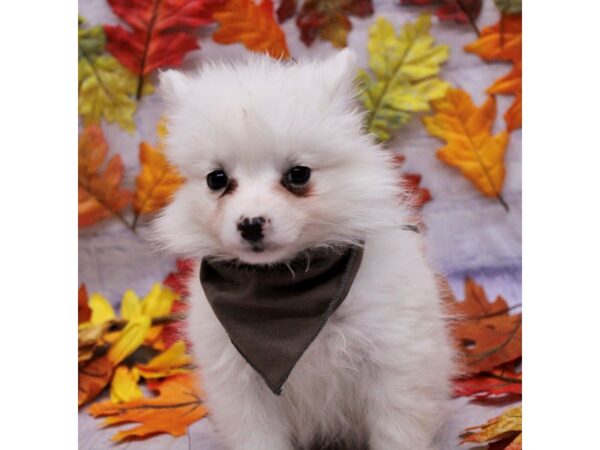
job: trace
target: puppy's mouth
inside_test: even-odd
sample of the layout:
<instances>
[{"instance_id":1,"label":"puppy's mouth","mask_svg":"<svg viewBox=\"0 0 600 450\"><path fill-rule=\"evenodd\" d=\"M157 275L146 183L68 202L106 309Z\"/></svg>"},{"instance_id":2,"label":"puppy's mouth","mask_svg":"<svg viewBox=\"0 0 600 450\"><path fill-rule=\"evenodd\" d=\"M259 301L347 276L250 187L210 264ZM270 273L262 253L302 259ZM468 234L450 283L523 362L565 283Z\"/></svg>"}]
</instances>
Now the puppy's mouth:
<instances>
[{"instance_id":1,"label":"puppy's mouth","mask_svg":"<svg viewBox=\"0 0 600 450\"><path fill-rule=\"evenodd\" d=\"M250 250L255 253L261 253L265 251L265 244L262 242L259 242L251 244Z\"/></svg>"}]
</instances>

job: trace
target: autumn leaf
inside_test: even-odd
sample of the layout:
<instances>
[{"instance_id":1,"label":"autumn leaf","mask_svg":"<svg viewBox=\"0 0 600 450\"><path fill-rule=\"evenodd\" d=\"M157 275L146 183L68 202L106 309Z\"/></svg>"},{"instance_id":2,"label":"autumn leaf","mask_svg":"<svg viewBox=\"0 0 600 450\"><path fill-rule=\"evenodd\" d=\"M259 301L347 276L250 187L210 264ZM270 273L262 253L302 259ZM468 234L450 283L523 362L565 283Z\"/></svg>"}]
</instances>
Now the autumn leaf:
<instances>
[{"instance_id":1,"label":"autumn leaf","mask_svg":"<svg viewBox=\"0 0 600 450\"><path fill-rule=\"evenodd\" d=\"M464 438L461 443L486 443L495 442L501 440L509 440L508 446L504 447L504 450L522 450L522 405L517 406L506 411L499 416L492 419L483 425L467 428L463 434Z\"/></svg>"},{"instance_id":2,"label":"autumn leaf","mask_svg":"<svg viewBox=\"0 0 600 450\"><path fill-rule=\"evenodd\" d=\"M290 57L285 35L275 19L272 0L262 0L259 5L253 0L225 0L222 4L214 8L213 18L219 23L219 29L214 32L213 39L216 43L224 44L243 43L247 49L256 52L264 52L275 58L282 58L286 59Z\"/></svg>"},{"instance_id":3,"label":"autumn leaf","mask_svg":"<svg viewBox=\"0 0 600 450\"><path fill-rule=\"evenodd\" d=\"M508 363L487 372L483 372L469 378L454 380L454 393L458 396L474 396L474 398L481 401L490 397L495 397L509 395L522 395L522 373L515 371L515 363Z\"/></svg>"},{"instance_id":4,"label":"autumn leaf","mask_svg":"<svg viewBox=\"0 0 600 450\"><path fill-rule=\"evenodd\" d=\"M295 15L297 11L297 0L281 0L277 9L276 14L279 22L282 23L289 19Z\"/></svg>"},{"instance_id":5,"label":"autumn leaf","mask_svg":"<svg viewBox=\"0 0 600 450\"><path fill-rule=\"evenodd\" d=\"M496 6L502 13L507 14L521 14L522 10L522 0L493 0Z\"/></svg>"},{"instance_id":6,"label":"autumn leaf","mask_svg":"<svg viewBox=\"0 0 600 450\"><path fill-rule=\"evenodd\" d=\"M140 377L139 371L135 369L131 370L126 365L121 365L115 370L111 384L110 397L111 402L115 404L132 401L143 397L143 394L138 384Z\"/></svg>"},{"instance_id":7,"label":"autumn leaf","mask_svg":"<svg viewBox=\"0 0 600 450\"><path fill-rule=\"evenodd\" d=\"M112 364L105 355L89 360L83 367L79 367L78 374L78 405L80 406L94 399L108 384L111 380L114 368Z\"/></svg>"},{"instance_id":8,"label":"autumn leaf","mask_svg":"<svg viewBox=\"0 0 600 450\"><path fill-rule=\"evenodd\" d=\"M126 439L143 437L159 433L168 433L175 437L185 435L188 426L204 417L207 413L206 409L201 398L201 393L193 374L181 374L167 378L157 385L158 396L151 398L143 398L116 405L109 401L92 405L88 410L93 417L106 417L104 425L109 426L135 422L138 426L121 431L113 436L112 440L118 442Z\"/></svg>"},{"instance_id":9,"label":"autumn leaf","mask_svg":"<svg viewBox=\"0 0 600 450\"><path fill-rule=\"evenodd\" d=\"M423 15L415 22L406 24L398 36L389 20L379 17L369 30L368 50L370 57L369 64L375 78L371 78L364 70L359 71L358 82L363 88L360 98L368 112L366 126L369 132L373 134L381 141L389 140L393 131L409 121L413 113L430 109L429 102L444 96L448 87L447 83L437 78L441 64L447 60L449 55L449 47L445 45L435 45L434 39L429 33L431 24L429 15Z\"/></svg>"},{"instance_id":10,"label":"autumn leaf","mask_svg":"<svg viewBox=\"0 0 600 450\"><path fill-rule=\"evenodd\" d=\"M480 108L476 107L468 93L459 89L449 89L445 98L433 101L432 106L437 114L423 118L424 125L431 135L446 141L447 145L437 150L437 158L444 162L459 169L467 179L471 181L480 192L489 197L496 197L508 211L507 206L501 195L505 175L504 156L508 142L508 133L504 131L494 136L490 135L496 115L496 100L490 95Z\"/></svg>"},{"instance_id":11,"label":"autumn leaf","mask_svg":"<svg viewBox=\"0 0 600 450\"><path fill-rule=\"evenodd\" d=\"M133 97L136 93L137 80L135 76L111 56L104 54L105 46L105 37L101 25L86 29L81 27L83 22L80 20L78 47L79 47L78 80L79 91L78 106L78 111L83 119L84 125L97 124L102 119L119 124L124 129L130 132L135 129L133 116L137 108L137 104ZM153 92L153 87L149 84L144 90L143 94L149 94Z\"/></svg>"},{"instance_id":12,"label":"autumn leaf","mask_svg":"<svg viewBox=\"0 0 600 450\"><path fill-rule=\"evenodd\" d=\"M453 21L457 23L470 23L478 33L478 30L475 21L478 17L482 8L482 0L401 0L401 5L409 5L420 6L433 4L438 5L438 7L435 12L436 16L442 21Z\"/></svg>"},{"instance_id":13,"label":"autumn leaf","mask_svg":"<svg viewBox=\"0 0 600 450\"><path fill-rule=\"evenodd\" d=\"M329 41L337 48L342 48L347 46L347 36L352 28L352 24L348 16L366 17L372 15L373 11L372 0L305 0L296 19L296 23L301 33L300 38L307 46L311 45L317 37Z\"/></svg>"},{"instance_id":14,"label":"autumn leaf","mask_svg":"<svg viewBox=\"0 0 600 450\"><path fill-rule=\"evenodd\" d=\"M186 353L186 346L183 340L178 340L166 350L154 358L146 364L137 364L135 367L138 373L146 379L158 378L162 378L182 373L187 373L191 368L192 360L191 356Z\"/></svg>"},{"instance_id":15,"label":"autumn leaf","mask_svg":"<svg viewBox=\"0 0 600 450\"><path fill-rule=\"evenodd\" d=\"M495 81L493 85L488 88L487 92L492 94L515 95L515 100L504 116L508 131L520 128L522 123L522 30L521 15L503 15L499 23L483 29L480 38L464 47L467 52L475 53L487 62L500 61L509 61L513 63L513 68L509 74Z\"/></svg>"},{"instance_id":16,"label":"autumn leaf","mask_svg":"<svg viewBox=\"0 0 600 450\"><path fill-rule=\"evenodd\" d=\"M106 25L104 27L107 39L107 49L124 66L137 76L136 97L140 99L145 81L145 76L159 68L180 66L187 52L200 48L194 32L198 27L212 22L210 8L214 1L202 0L140 0L133 2L129 0L107 0L115 14L123 20L129 27Z\"/></svg>"},{"instance_id":17,"label":"autumn leaf","mask_svg":"<svg viewBox=\"0 0 600 450\"><path fill-rule=\"evenodd\" d=\"M139 174L136 178L136 187L134 197L133 205L136 216L134 220L134 226L137 221L137 217L141 214L154 212L160 209L169 203L173 194L183 182L182 178L175 168L169 164L164 153L164 146L161 144L155 148L143 141L140 145L140 154L139 156L141 165ZM161 122L158 127L159 142L162 142L166 135L166 126Z\"/></svg>"},{"instance_id":18,"label":"autumn leaf","mask_svg":"<svg viewBox=\"0 0 600 450\"><path fill-rule=\"evenodd\" d=\"M78 293L78 324L80 324L89 321L91 316L91 311L88 305L88 295L87 290L85 284L82 283L79 288Z\"/></svg>"},{"instance_id":19,"label":"autumn leaf","mask_svg":"<svg viewBox=\"0 0 600 450\"><path fill-rule=\"evenodd\" d=\"M462 303L454 300L448 300L450 311L458 317L458 321L452 328L452 332L458 347L464 359L465 372L470 375L493 370L500 365L514 361L521 357L521 338L522 334L521 323L521 314L510 315L510 309L504 299L499 296L493 302L489 301L482 287L478 285L468 277L465 282L465 299Z\"/></svg>"},{"instance_id":20,"label":"autumn leaf","mask_svg":"<svg viewBox=\"0 0 600 450\"><path fill-rule=\"evenodd\" d=\"M415 208L420 209L428 202L433 199L429 190L420 186L422 176L415 173L406 173L402 172L400 179L400 185L402 188L402 195L401 199L403 203ZM401 168L405 161L404 155L396 154L393 158L393 162L396 167Z\"/></svg>"},{"instance_id":21,"label":"autumn leaf","mask_svg":"<svg viewBox=\"0 0 600 450\"><path fill-rule=\"evenodd\" d=\"M113 216L123 219L120 213L130 202L131 194L120 187L123 176L123 164L119 155L115 155L108 161L103 172L101 172L101 167L104 163L107 155L107 145L100 127L93 125L86 128L79 137L79 148L78 167L79 227L84 227L92 225L103 219Z\"/></svg>"}]
</instances>

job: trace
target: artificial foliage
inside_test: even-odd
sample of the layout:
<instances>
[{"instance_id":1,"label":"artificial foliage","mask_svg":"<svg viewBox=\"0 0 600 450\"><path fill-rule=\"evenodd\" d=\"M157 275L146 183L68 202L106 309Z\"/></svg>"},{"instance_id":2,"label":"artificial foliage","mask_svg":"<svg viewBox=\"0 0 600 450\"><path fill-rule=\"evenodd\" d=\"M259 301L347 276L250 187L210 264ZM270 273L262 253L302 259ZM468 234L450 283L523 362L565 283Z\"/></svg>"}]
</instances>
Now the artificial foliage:
<instances>
[{"instance_id":1,"label":"artificial foliage","mask_svg":"<svg viewBox=\"0 0 600 450\"><path fill-rule=\"evenodd\" d=\"M107 41L107 50L124 66L137 77L135 92L138 99L141 97L147 76L159 68L180 66L187 53L200 47L194 32L198 27L211 23L211 5L219 0L139 0L135 1L125 0L107 0L112 10L127 26L117 25L104 25Z\"/></svg>"},{"instance_id":2,"label":"artificial foliage","mask_svg":"<svg viewBox=\"0 0 600 450\"><path fill-rule=\"evenodd\" d=\"M492 129L496 115L496 102L494 97L489 96L480 108L476 106L467 92L457 89L451 88L447 92L445 97L431 102L436 115L423 117L423 121L426 128L431 135L446 141L446 145L437 150L437 157L445 163L458 168L465 177L470 180L479 191L489 197L496 197L507 210L508 208L501 194L505 176L504 157L509 138L506 130L492 136Z\"/></svg>"},{"instance_id":3,"label":"artificial foliage","mask_svg":"<svg viewBox=\"0 0 600 450\"><path fill-rule=\"evenodd\" d=\"M442 21L453 21L460 24L470 23L475 32L479 34L479 30L476 23L482 8L483 0L401 0L400 5L421 6L435 6L435 15Z\"/></svg>"},{"instance_id":4,"label":"artificial foliage","mask_svg":"<svg viewBox=\"0 0 600 450\"><path fill-rule=\"evenodd\" d=\"M221 44L242 43L248 49L255 52L262 52L267 53L273 57L286 59L290 57L285 35L276 19L272 0L261 0L260 4L252 0L224 0L224 2L214 8L213 18L219 23L219 27L213 34L214 41Z\"/></svg>"},{"instance_id":5,"label":"artificial foliage","mask_svg":"<svg viewBox=\"0 0 600 450\"><path fill-rule=\"evenodd\" d=\"M449 85L438 77L441 65L449 58L450 48L446 45L438 45L430 34L431 18L427 15L422 15L414 22L405 24L398 35L393 24L383 17L378 17L369 30L369 38L367 46L369 54L369 66L373 76L363 70L359 70L358 81L362 88L360 99L368 112L366 127L379 141L387 141L392 137L392 133L409 121L414 113L430 110L430 101L443 97Z\"/></svg>"},{"instance_id":6,"label":"artificial foliage","mask_svg":"<svg viewBox=\"0 0 600 450\"><path fill-rule=\"evenodd\" d=\"M363 18L372 15L374 10L372 0L303 0L299 8L297 0L282 0L277 11L278 18L282 23L296 14L296 24L300 32L300 38L306 46L311 46L317 38L328 41L336 48L346 47L348 34L352 29L352 23L349 17L353 16Z\"/></svg>"}]
</instances>

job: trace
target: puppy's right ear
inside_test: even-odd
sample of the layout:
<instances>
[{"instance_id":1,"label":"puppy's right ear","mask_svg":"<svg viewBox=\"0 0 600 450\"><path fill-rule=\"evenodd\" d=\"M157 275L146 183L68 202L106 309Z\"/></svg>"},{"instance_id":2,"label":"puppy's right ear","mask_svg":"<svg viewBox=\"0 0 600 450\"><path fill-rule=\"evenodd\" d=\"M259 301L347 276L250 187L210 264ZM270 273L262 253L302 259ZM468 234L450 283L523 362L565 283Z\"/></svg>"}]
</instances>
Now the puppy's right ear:
<instances>
[{"instance_id":1,"label":"puppy's right ear","mask_svg":"<svg viewBox=\"0 0 600 450\"><path fill-rule=\"evenodd\" d=\"M186 75L179 71L170 69L159 74L159 91L163 99L168 105L172 106L179 102L186 94L188 80Z\"/></svg>"}]
</instances>

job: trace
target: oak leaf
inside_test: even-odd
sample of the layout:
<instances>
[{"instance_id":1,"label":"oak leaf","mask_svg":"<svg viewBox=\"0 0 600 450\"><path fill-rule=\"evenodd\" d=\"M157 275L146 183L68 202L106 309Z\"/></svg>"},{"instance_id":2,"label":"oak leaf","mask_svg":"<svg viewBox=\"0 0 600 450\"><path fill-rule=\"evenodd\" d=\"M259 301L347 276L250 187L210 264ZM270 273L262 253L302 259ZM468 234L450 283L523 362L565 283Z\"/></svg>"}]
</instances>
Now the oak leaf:
<instances>
[{"instance_id":1,"label":"oak leaf","mask_svg":"<svg viewBox=\"0 0 600 450\"><path fill-rule=\"evenodd\" d=\"M401 5L408 5L421 6L433 4L439 5L435 12L436 16L443 21L454 21L457 23L465 23L470 22L474 24L474 22L478 17L482 8L482 0L401 0Z\"/></svg>"},{"instance_id":2,"label":"oak leaf","mask_svg":"<svg viewBox=\"0 0 600 450\"><path fill-rule=\"evenodd\" d=\"M522 373L515 370L516 363L508 363L486 372L483 372L469 378L454 380L454 392L456 396L473 396L480 401L488 398L509 395L522 395Z\"/></svg>"},{"instance_id":3,"label":"oak leaf","mask_svg":"<svg viewBox=\"0 0 600 450\"><path fill-rule=\"evenodd\" d=\"M509 139L508 133L504 131L494 136L490 135L496 115L496 100L490 95L480 108L476 107L468 93L459 89L449 89L445 98L433 101L432 106L437 114L423 118L424 125L431 135L446 141L447 145L437 150L437 157L444 162L459 169L467 179L471 181L480 192L489 197L496 197L508 209L501 195L505 175L504 156Z\"/></svg>"},{"instance_id":4,"label":"oak leaf","mask_svg":"<svg viewBox=\"0 0 600 450\"><path fill-rule=\"evenodd\" d=\"M504 450L522 450L522 407L520 404L518 407L512 408L502 413L501 415L490 420L485 424L468 428L465 431L462 443L485 443L496 442L502 440L507 440L508 446L504 447Z\"/></svg>"},{"instance_id":5,"label":"oak leaf","mask_svg":"<svg viewBox=\"0 0 600 450\"><path fill-rule=\"evenodd\" d=\"M276 20L272 0L262 0L259 5L253 0L225 0L222 4L215 7L213 17L219 24L219 29L214 32L213 39L216 43L224 44L243 43L247 49L256 52L264 52L275 58L282 58L286 59L290 57L285 35Z\"/></svg>"},{"instance_id":6,"label":"oak leaf","mask_svg":"<svg viewBox=\"0 0 600 450\"><path fill-rule=\"evenodd\" d=\"M210 7L214 1L200 0L139 0L135 1L125 0L107 0L114 13L128 25L129 30L121 26L105 25L104 29L107 37L107 50L118 59L120 63L138 77L136 91L137 99L141 97L144 84L144 77L160 67L175 67L181 65L186 54L191 51L200 48L194 33L197 27L212 23Z\"/></svg>"},{"instance_id":7,"label":"oak leaf","mask_svg":"<svg viewBox=\"0 0 600 450\"><path fill-rule=\"evenodd\" d=\"M522 25L521 14L516 15L503 15L498 24L483 29L479 38L475 41L465 46L465 50L476 54L487 62L500 61L509 61L513 63L513 68L509 74L497 80L486 92L493 94L515 95L515 100L504 116L509 131L520 128L522 123Z\"/></svg>"},{"instance_id":8,"label":"oak leaf","mask_svg":"<svg viewBox=\"0 0 600 450\"><path fill-rule=\"evenodd\" d=\"M444 96L449 85L437 77L441 64L447 60L449 55L449 47L445 45L435 45L434 39L429 33L431 24L429 15L423 15L414 22L406 24L398 36L389 20L379 17L369 30L368 50L370 57L369 65L375 77L369 76L366 71L360 70L357 81L363 88L360 98L368 112L366 127L373 134L381 141L390 140L392 132L410 120L413 113L430 109L429 102Z\"/></svg>"},{"instance_id":9,"label":"oak leaf","mask_svg":"<svg viewBox=\"0 0 600 450\"><path fill-rule=\"evenodd\" d=\"M104 54L105 46L105 37L102 27L80 28L83 22L80 18L79 39L78 84L79 88L78 111L83 119L84 125L96 124L102 119L119 124L124 129L130 132L135 129L133 116L137 108L137 104L133 97L136 93L137 80L135 76L118 62L114 57ZM149 94L153 92L153 87L149 84L144 90L143 94Z\"/></svg>"},{"instance_id":10,"label":"oak leaf","mask_svg":"<svg viewBox=\"0 0 600 450\"><path fill-rule=\"evenodd\" d=\"M106 417L103 425L108 426L135 422L140 424L136 427L121 431L113 436L112 440L118 442L125 439L138 438L159 433L168 433L175 437L185 435L188 426L204 417L207 413L206 409L201 398L201 391L193 374L179 374L167 378L163 381L155 385L159 395L152 398L143 398L115 405L111 401L93 404L88 410L93 417Z\"/></svg>"},{"instance_id":11,"label":"oak leaf","mask_svg":"<svg viewBox=\"0 0 600 450\"><path fill-rule=\"evenodd\" d=\"M451 329L459 351L464 359L465 372L471 375L492 370L499 366L520 359L522 354L521 341L522 337L521 320L521 314L510 315L510 309L504 299L499 296L493 302L489 301L482 287L476 284L470 277L465 280L465 301L459 302L450 300L449 309L458 317L458 321Z\"/></svg>"},{"instance_id":12,"label":"oak leaf","mask_svg":"<svg viewBox=\"0 0 600 450\"><path fill-rule=\"evenodd\" d=\"M296 23L301 32L300 39L309 47L315 40L317 36L324 40L328 40L337 48L342 48L347 46L347 36L352 28L352 24L348 16L366 17L372 15L373 11L373 7L372 0L305 0L303 3L296 19Z\"/></svg>"},{"instance_id":13,"label":"oak leaf","mask_svg":"<svg viewBox=\"0 0 600 450\"><path fill-rule=\"evenodd\" d=\"M140 172L136 179L136 187L134 195L133 207L136 215L154 212L160 209L169 203L175 191L179 188L183 181L183 179L176 169L168 162L164 153L164 147L161 143L155 148L143 141L140 145ZM158 128L159 141L162 142L166 134L166 127L161 123Z\"/></svg>"},{"instance_id":14,"label":"oak leaf","mask_svg":"<svg viewBox=\"0 0 600 450\"><path fill-rule=\"evenodd\" d=\"M103 172L99 171L104 163L107 155L107 145L100 127L93 125L86 128L79 137L78 180L78 201L79 227L88 226L113 215L120 217L120 212L130 203L131 193L120 187L123 176L123 164L119 155L114 155L108 162Z\"/></svg>"}]
</instances>

